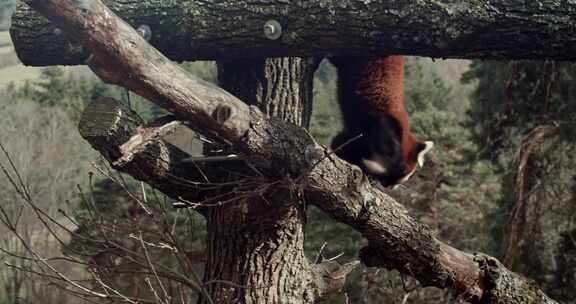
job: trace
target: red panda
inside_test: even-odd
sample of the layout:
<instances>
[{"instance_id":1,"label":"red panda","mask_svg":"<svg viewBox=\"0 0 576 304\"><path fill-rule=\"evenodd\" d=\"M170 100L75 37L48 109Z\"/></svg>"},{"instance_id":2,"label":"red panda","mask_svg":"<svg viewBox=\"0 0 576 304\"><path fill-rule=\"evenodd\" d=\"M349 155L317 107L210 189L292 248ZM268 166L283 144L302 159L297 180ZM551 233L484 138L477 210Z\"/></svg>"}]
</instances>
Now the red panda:
<instances>
[{"instance_id":1,"label":"red panda","mask_svg":"<svg viewBox=\"0 0 576 304\"><path fill-rule=\"evenodd\" d=\"M332 141L332 148L339 157L353 164L360 166L363 171L372 176L385 186L392 186L406 181L415 171L418 165L423 166L424 156L432 147L433 143L429 141L423 142L415 138L410 131L408 119L404 104L404 61L402 56L375 57L357 56L344 56L329 59L337 67L338 75L338 98L343 118L344 128Z\"/></svg>"}]
</instances>

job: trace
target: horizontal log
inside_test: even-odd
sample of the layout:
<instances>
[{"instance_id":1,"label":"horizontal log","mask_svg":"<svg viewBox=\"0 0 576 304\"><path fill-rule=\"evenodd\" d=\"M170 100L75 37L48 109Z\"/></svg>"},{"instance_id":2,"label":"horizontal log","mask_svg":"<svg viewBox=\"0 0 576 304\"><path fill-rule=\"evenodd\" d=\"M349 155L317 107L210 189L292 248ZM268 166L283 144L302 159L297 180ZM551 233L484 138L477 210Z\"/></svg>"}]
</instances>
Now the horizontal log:
<instances>
[{"instance_id":1,"label":"horizontal log","mask_svg":"<svg viewBox=\"0 0 576 304\"><path fill-rule=\"evenodd\" d=\"M349 54L398 54L445 58L528 59L575 60L576 56L576 6L575 1L519 0L503 0L483 1L471 0L449 1L367 1L363 0L260 1L235 0L213 1L182 0L178 1L134 0L106 0L105 4L135 28L144 25L150 28L150 43L170 59L176 61L226 59L256 56L261 57L286 56L319 56ZM87 50L24 4L19 4L12 22L11 34L19 56L24 64L38 66L83 64L89 55Z\"/></svg>"}]
</instances>

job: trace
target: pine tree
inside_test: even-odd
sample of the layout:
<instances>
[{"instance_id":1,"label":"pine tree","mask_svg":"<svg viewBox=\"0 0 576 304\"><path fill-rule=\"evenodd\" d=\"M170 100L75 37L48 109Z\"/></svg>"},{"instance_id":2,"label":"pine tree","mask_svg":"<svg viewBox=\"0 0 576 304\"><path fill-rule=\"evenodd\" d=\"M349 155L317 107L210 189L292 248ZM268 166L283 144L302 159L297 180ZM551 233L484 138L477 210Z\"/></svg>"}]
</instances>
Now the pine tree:
<instances>
[{"instance_id":1,"label":"pine tree","mask_svg":"<svg viewBox=\"0 0 576 304\"><path fill-rule=\"evenodd\" d=\"M477 81L478 85L469 114L473 123L468 126L474 133L475 142L485 147L480 157L490 160L503 176L501 199L498 203L498 208L491 213L492 233L494 241L492 248L508 265L545 285L551 294L569 287L558 284L567 280L554 279L554 273L559 274L558 256L573 255L571 251L561 252L569 247L557 245L574 225L574 210L570 207L570 192L575 174L573 169L576 164L574 156L575 122L572 116L576 106L573 102L576 92L572 84L576 77L576 66L569 63L519 61L515 62L475 62L465 79L469 81Z\"/></svg>"}]
</instances>

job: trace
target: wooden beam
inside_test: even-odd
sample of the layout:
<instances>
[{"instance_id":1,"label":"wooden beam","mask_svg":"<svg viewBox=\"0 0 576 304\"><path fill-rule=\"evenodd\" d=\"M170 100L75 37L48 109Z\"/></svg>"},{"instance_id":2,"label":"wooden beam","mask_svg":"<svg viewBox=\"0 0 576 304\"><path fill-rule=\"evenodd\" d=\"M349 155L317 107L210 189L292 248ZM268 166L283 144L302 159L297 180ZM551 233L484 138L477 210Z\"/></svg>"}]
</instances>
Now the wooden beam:
<instances>
[{"instance_id":1,"label":"wooden beam","mask_svg":"<svg viewBox=\"0 0 576 304\"><path fill-rule=\"evenodd\" d=\"M500 0L486 1L470 0L448 1L380 1L348 0L331 1L321 0L267 2L242 0L204 1L187 0L171 1L142 0L138 1L108 0L104 3L133 27L146 26L150 28L150 43L170 59L176 61L227 59L251 57L298 56L322 56L348 54L399 54L443 58L528 59L576 60L576 5L573 1L523 0ZM25 5L20 3L13 18L11 35L21 60L27 65L71 65L84 64L90 52L73 38Z\"/></svg>"}]
</instances>

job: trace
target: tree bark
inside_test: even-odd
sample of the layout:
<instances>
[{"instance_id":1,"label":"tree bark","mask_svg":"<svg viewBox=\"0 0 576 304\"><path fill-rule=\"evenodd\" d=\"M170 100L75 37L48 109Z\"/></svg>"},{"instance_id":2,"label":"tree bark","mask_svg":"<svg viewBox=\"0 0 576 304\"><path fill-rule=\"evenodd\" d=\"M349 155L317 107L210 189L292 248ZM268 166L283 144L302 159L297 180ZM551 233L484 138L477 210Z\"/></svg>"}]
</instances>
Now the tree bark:
<instances>
[{"instance_id":1,"label":"tree bark","mask_svg":"<svg viewBox=\"0 0 576 304\"><path fill-rule=\"evenodd\" d=\"M314 303L320 293L314 273L304 254L303 247L304 238L303 231L303 224L305 220L305 213L302 205L297 198L291 198L287 191L277 192L273 194L269 193L263 194L267 199L255 198L242 199L231 204L211 209L208 215L208 247L204 281L213 303L231 304L236 303ZM198 303L210 303L207 298L202 298Z\"/></svg>"},{"instance_id":2,"label":"tree bark","mask_svg":"<svg viewBox=\"0 0 576 304\"><path fill-rule=\"evenodd\" d=\"M536 59L574 60L576 56L576 5L573 1L513 0L480 1L474 0L448 1L364 1L360 0L332 1L319 0L297 1L257 1L237 0L215 1L164 1L106 0L106 4L132 26L148 25L151 29L151 44L172 60L179 61L205 59L243 58L257 54L262 57L285 56L317 56L351 54L398 54L445 58ZM21 60L27 65L68 65L83 64L88 57L89 51L62 31L24 5L20 4L12 21L11 35ZM276 20L281 27L281 37L263 34L267 20Z\"/></svg>"},{"instance_id":3,"label":"tree bark","mask_svg":"<svg viewBox=\"0 0 576 304\"><path fill-rule=\"evenodd\" d=\"M254 188L238 185L238 188L249 188L237 192L233 202L217 208L211 208L207 214L208 224L208 260L206 264L204 281L214 303L313 303L321 294L317 276L304 254L303 245L304 240L303 229L305 221L305 210L300 198L285 190L279 190L270 181L254 184ZM311 88L315 67L311 60L296 58L278 58L223 62L218 63L220 84L234 95L263 110L268 116L300 125L308 123L311 112ZM210 178L225 182L237 182L240 178L228 172L243 172L241 176L256 175L251 169L217 164L207 171ZM228 193L238 191L233 188L219 190ZM209 303L207 298L202 298L199 303ZM247 197L241 198L246 191L250 192Z\"/></svg>"},{"instance_id":4,"label":"tree bark","mask_svg":"<svg viewBox=\"0 0 576 304\"><path fill-rule=\"evenodd\" d=\"M467 254L438 241L430 230L410 217L404 208L379 189L373 187L358 167L346 163L315 142L306 131L296 125L268 117L256 107L246 105L232 95L216 87L198 81L184 72L147 44L135 31L119 20L99 0L92 0L88 10L77 6L79 1L61 0L27 0L27 2L91 51L90 65L103 80L129 88L150 99L191 124L206 135L220 140L246 157L247 162L273 189L265 189L282 196L291 193L293 201L304 196L334 218L361 232L369 241L369 245L361 251L361 259L367 265L397 269L418 279L423 285L450 288L471 303L555 303L534 286L505 268L493 258ZM250 261L254 251L278 252L280 244L270 243L269 231L259 229L259 224L270 229L275 233L281 233L290 227L297 230L289 237L298 237L301 223L298 206L277 203L268 205L277 208L255 222L251 221L252 208L263 207L263 203L248 206L239 202L221 209L230 208L240 218L230 219L245 229L223 226L229 222L210 219L214 235L223 230L219 236L230 238L229 232L240 238L247 231L248 240L238 240L245 260ZM232 294L225 291L216 294L228 299L247 293L248 289L273 288L254 284L235 288ZM255 231L261 234L256 241L273 248L255 246L250 239ZM286 237L283 241L291 248L299 248L298 240ZM227 217L232 215L214 207L215 216ZM217 269L214 263L212 273L227 273L232 275L229 269ZM304 261L297 260L296 266L306 265ZM295 114L294 121L306 121ZM304 302L308 301L308 296L301 295ZM277 222L270 226L268 219ZM297 81L305 81L306 77L300 77ZM331 286L317 282L317 286ZM252 180L262 185L262 180ZM297 87L307 87L301 83Z\"/></svg>"}]
</instances>

